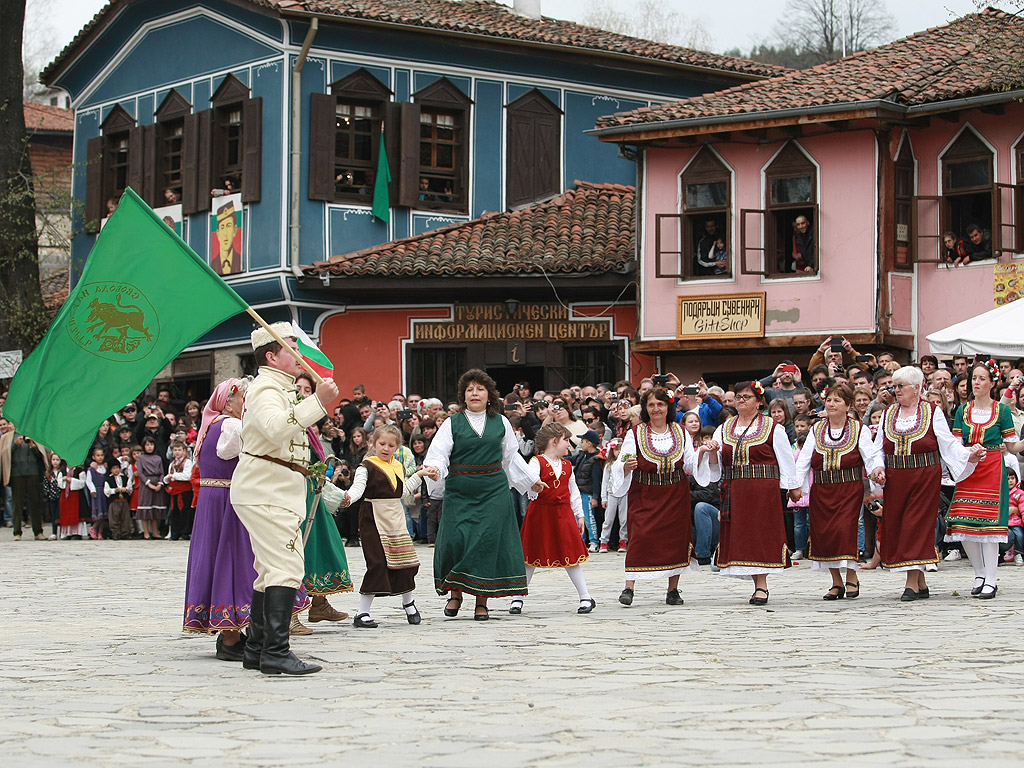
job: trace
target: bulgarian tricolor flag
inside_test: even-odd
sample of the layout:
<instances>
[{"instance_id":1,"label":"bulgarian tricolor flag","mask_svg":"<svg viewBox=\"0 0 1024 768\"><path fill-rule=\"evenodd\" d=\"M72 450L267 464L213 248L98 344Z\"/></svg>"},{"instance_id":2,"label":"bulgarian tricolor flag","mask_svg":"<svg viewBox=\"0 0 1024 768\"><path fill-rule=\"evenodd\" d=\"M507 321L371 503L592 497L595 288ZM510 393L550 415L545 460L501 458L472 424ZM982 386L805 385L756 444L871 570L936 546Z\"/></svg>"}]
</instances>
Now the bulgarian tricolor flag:
<instances>
[{"instance_id":1,"label":"bulgarian tricolor flag","mask_svg":"<svg viewBox=\"0 0 1024 768\"><path fill-rule=\"evenodd\" d=\"M334 367L333 363L303 330L293 321L292 325L299 351L304 360L324 379L333 377Z\"/></svg>"}]
</instances>

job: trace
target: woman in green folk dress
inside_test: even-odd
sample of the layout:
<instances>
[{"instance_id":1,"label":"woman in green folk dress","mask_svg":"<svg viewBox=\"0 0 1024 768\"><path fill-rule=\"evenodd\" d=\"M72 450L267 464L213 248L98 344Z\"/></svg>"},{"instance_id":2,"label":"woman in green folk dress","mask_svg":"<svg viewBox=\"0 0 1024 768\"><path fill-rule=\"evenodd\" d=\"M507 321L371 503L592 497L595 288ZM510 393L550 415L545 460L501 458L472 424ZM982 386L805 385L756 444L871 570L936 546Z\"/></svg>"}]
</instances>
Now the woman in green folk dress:
<instances>
[{"instance_id":1,"label":"woman in green folk dress","mask_svg":"<svg viewBox=\"0 0 1024 768\"><path fill-rule=\"evenodd\" d=\"M432 441L423 465L436 467L444 484L444 509L437 535L434 557L435 589L439 595L450 594L444 612L449 618L458 614L465 592L476 596L474 619L488 620L488 598L528 594L525 565L520 535L509 489L510 485L525 493L531 489L537 492L547 487L540 479L537 469L529 467L518 452L518 443L509 422L502 414L502 404L494 380L482 370L472 369L462 375L458 383L459 410L440 427Z\"/></svg>"}]
</instances>

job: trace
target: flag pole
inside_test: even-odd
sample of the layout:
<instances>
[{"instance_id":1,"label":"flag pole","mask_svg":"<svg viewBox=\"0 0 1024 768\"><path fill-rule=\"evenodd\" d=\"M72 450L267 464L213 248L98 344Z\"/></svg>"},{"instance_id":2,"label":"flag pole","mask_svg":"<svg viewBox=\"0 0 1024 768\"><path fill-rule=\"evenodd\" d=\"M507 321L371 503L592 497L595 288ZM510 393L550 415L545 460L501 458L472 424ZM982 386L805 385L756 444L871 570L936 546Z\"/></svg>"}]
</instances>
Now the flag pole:
<instances>
[{"instance_id":1,"label":"flag pole","mask_svg":"<svg viewBox=\"0 0 1024 768\"><path fill-rule=\"evenodd\" d=\"M246 311L256 322L269 332L273 339L277 342L292 355L303 369L306 372L311 376L316 384L324 383L325 379L316 372L301 356L295 349L285 342L285 340L251 307L247 307Z\"/></svg>"}]
</instances>

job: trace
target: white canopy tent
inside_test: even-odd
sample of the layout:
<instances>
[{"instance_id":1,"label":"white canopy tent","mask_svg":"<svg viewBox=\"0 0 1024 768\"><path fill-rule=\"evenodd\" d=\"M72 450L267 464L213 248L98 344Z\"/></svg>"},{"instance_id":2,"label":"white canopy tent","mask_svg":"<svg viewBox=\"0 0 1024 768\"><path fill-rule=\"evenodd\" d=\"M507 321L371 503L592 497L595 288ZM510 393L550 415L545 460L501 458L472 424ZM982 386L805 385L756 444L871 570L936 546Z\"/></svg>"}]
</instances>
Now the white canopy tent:
<instances>
[{"instance_id":1,"label":"white canopy tent","mask_svg":"<svg viewBox=\"0 0 1024 768\"><path fill-rule=\"evenodd\" d=\"M1024 357L1024 300L1018 300L929 334L926 338L930 345L930 351L934 354L948 355L963 354L967 355L980 354L1013 359Z\"/></svg>"}]
</instances>

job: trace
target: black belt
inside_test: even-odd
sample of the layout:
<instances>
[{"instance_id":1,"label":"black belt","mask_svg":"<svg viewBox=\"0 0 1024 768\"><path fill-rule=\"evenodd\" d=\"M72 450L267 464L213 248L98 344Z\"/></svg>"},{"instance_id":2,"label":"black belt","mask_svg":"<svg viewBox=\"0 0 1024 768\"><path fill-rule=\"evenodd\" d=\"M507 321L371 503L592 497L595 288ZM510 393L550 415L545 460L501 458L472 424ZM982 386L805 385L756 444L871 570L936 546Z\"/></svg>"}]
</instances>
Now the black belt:
<instances>
[{"instance_id":1,"label":"black belt","mask_svg":"<svg viewBox=\"0 0 1024 768\"><path fill-rule=\"evenodd\" d=\"M861 467L833 470L817 470L813 472L813 480L814 484L835 484L859 481L863 480L863 473Z\"/></svg>"},{"instance_id":2,"label":"black belt","mask_svg":"<svg viewBox=\"0 0 1024 768\"><path fill-rule=\"evenodd\" d=\"M938 451L931 451L931 452L901 455L895 454L885 456L885 462L886 468L901 469L911 469L922 468L940 464L940 455Z\"/></svg>"},{"instance_id":3,"label":"black belt","mask_svg":"<svg viewBox=\"0 0 1024 768\"><path fill-rule=\"evenodd\" d=\"M727 466L723 468L723 480L740 479L770 479L779 480L781 477L779 466L770 464L757 464L749 465L748 464Z\"/></svg>"},{"instance_id":4,"label":"black belt","mask_svg":"<svg viewBox=\"0 0 1024 768\"><path fill-rule=\"evenodd\" d=\"M663 473L636 471L635 474L637 482L642 485L653 486L662 486L674 484L686 480L686 473L684 469L677 469L670 473Z\"/></svg>"}]
</instances>

